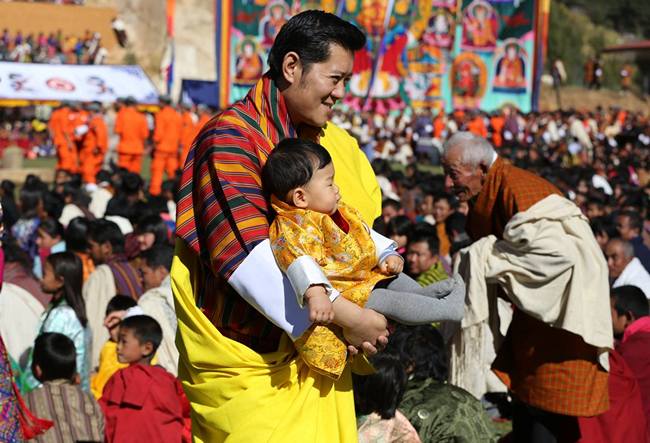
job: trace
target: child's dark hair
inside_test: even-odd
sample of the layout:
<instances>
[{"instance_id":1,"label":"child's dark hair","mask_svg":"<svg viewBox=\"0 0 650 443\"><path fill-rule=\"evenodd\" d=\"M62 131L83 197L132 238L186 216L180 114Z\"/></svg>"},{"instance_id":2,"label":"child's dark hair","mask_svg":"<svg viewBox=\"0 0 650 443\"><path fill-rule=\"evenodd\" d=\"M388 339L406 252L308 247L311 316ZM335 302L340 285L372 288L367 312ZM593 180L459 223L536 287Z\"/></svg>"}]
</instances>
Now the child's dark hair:
<instances>
[{"instance_id":1,"label":"child's dark hair","mask_svg":"<svg viewBox=\"0 0 650 443\"><path fill-rule=\"evenodd\" d=\"M117 224L111 221L103 219L99 219L91 222L88 231L88 238L93 241L102 244L108 242L112 246L113 254L124 253L125 240L124 236Z\"/></svg>"},{"instance_id":2,"label":"child's dark hair","mask_svg":"<svg viewBox=\"0 0 650 443\"><path fill-rule=\"evenodd\" d=\"M153 355L160 345L162 340L162 329L156 320L149 316L145 315L136 315L124 318L120 324L120 330L124 329L132 331L137 340L142 344L149 342L153 344L153 351L150 357L153 357Z\"/></svg>"},{"instance_id":3,"label":"child's dark hair","mask_svg":"<svg viewBox=\"0 0 650 443\"><path fill-rule=\"evenodd\" d=\"M72 340L63 334L57 333L43 333L36 338L33 350L32 372L36 373L35 368L37 364L41 371L39 381L43 382L61 379L71 380L76 372L76 349Z\"/></svg>"},{"instance_id":4,"label":"child's dark hair","mask_svg":"<svg viewBox=\"0 0 650 443\"><path fill-rule=\"evenodd\" d=\"M82 294L83 278L83 267L80 258L72 252L67 251L49 255L46 260L53 268L55 276L60 277L63 281L63 288L62 286L63 295L62 300L65 300L69 307L73 309L77 318L83 327L86 327L87 323L85 304Z\"/></svg>"},{"instance_id":5,"label":"child's dark hair","mask_svg":"<svg viewBox=\"0 0 650 443\"><path fill-rule=\"evenodd\" d=\"M262 171L263 187L266 193L284 201L291 190L307 184L311 179L315 171L320 170L332 162L331 157L327 150L320 145L311 141L294 138L288 138L281 141L270 154Z\"/></svg>"},{"instance_id":6,"label":"child's dark hair","mask_svg":"<svg viewBox=\"0 0 650 443\"><path fill-rule=\"evenodd\" d=\"M393 418L405 392L407 381L407 376L398 356L387 354L379 354L369 359L376 371L373 375L365 376L353 375L355 409L358 415L367 415L374 412L378 414L384 419L389 419Z\"/></svg>"},{"instance_id":7,"label":"child's dark hair","mask_svg":"<svg viewBox=\"0 0 650 443\"><path fill-rule=\"evenodd\" d=\"M84 253L88 251L89 247L87 239L90 222L87 218L81 217L77 217L72 219L65 230L64 237L66 244L66 250L76 252Z\"/></svg>"},{"instance_id":8,"label":"child's dark hair","mask_svg":"<svg viewBox=\"0 0 650 443\"><path fill-rule=\"evenodd\" d=\"M149 249L140 253L140 258L144 261L146 265L153 269L155 269L161 266L170 272L175 250L169 245L154 245Z\"/></svg>"},{"instance_id":9,"label":"child's dark hair","mask_svg":"<svg viewBox=\"0 0 650 443\"><path fill-rule=\"evenodd\" d=\"M642 290L635 286L626 285L611 289L610 296L614 302L614 308L620 316L625 315L629 313L633 314L636 319L649 315L649 308L648 301Z\"/></svg>"},{"instance_id":10,"label":"child's dark hair","mask_svg":"<svg viewBox=\"0 0 650 443\"><path fill-rule=\"evenodd\" d=\"M397 215L389 220L386 231L387 236L397 235L401 236L404 235L408 237L411 233L413 227L413 223L411 221L407 216L401 215Z\"/></svg>"},{"instance_id":11,"label":"child's dark hair","mask_svg":"<svg viewBox=\"0 0 650 443\"><path fill-rule=\"evenodd\" d=\"M58 237L63 240L64 234L64 229L62 225L59 221L52 218L48 218L41 221L39 225L38 229L43 231L53 238Z\"/></svg>"},{"instance_id":12,"label":"child's dark hair","mask_svg":"<svg viewBox=\"0 0 650 443\"><path fill-rule=\"evenodd\" d=\"M147 233L152 233L154 236L154 245L166 244L170 245L169 236L169 232L166 224L159 214L150 214L143 217L138 221L134 231L136 235Z\"/></svg>"},{"instance_id":13,"label":"child's dark hair","mask_svg":"<svg viewBox=\"0 0 650 443\"><path fill-rule=\"evenodd\" d=\"M111 298L108 303L106 309L105 315L107 316L112 313L118 311L125 311L132 307L136 306L137 302L130 296L118 294Z\"/></svg>"}]
</instances>

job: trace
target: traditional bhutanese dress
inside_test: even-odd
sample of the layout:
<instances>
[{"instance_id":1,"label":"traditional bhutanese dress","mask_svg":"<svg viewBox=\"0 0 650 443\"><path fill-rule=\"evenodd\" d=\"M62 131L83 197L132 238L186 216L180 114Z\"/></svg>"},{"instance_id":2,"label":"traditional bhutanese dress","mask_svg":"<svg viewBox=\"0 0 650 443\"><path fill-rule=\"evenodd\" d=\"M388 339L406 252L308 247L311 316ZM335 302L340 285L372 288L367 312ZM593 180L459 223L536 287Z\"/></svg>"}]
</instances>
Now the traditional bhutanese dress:
<instances>
[{"instance_id":1,"label":"traditional bhutanese dress","mask_svg":"<svg viewBox=\"0 0 650 443\"><path fill-rule=\"evenodd\" d=\"M195 139L184 168L178 202L176 255L172 266L171 277L178 318L177 343L180 355L179 373L192 408L192 430L195 441L283 441L341 442L357 440L350 369L346 369L337 382L310 369L297 355L291 338L299 338L310 326L308 311L299 306L290 284L275 263L268 238L269 210L261 185L261 169L269 153L280 140L298 135L291 123L285 103L277 87L266 75L253 87L245 98L211 120ZM369 226L381 212L381 194L370 165L354 139L335 125L329 124L321 131L303 129L299 134L318 141L331 153L342 198L360 211Z\"/></svg>"}]
</instances>

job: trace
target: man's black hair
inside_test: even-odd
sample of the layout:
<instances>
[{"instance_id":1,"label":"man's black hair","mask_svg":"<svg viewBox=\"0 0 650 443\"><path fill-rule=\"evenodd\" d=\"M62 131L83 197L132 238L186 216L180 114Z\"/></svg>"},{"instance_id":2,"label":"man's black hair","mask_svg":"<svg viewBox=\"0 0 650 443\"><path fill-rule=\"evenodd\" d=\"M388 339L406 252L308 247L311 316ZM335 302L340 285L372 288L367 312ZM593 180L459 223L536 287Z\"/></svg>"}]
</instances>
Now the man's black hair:
<instances>
[{"instance_id":1,"label":"man's black hair","mask_svg":"<svg viewBox=\"0 0 650 443\"><path fill-rule=\"evenodd\" d=\"M132 307L136 306L137 302L130 296L118 294L111 298L108 303L106 308L105 315L107 316L112 313L118 311L125 311Z\"/></svg>"},{"instance_id":2,"label":"man's black hair","mask_svg":"<svg viewBox=\"0 0 650 443\"><path fill-rule=\"evenodd\" d=\"M114 253L124 253L125 239L117 224L111 221L103 219L99 219L91 222L88 231L88 238L93 241L102 244L107 242L111 244Z\"/></svg>"},{"instance_id":3,"label":"man's black hair","mask_svg":"<svg viewBox=\"0 0 650 443\"><path fill-rule=\"evenodd\" d=\"M130 330L141 345L148 342L152 343L153 349L151 356L152 358L153 355L160 345L162 340L162 330L158 322L152 317L145 315L135 315L123 319L120 324L120 329Z\"/></svg>"},{"instance_id":4,"label":"man's black hair","mask_svg":"<svg viewBox=\"0 0 650 443\"><path fill-rule=\"evenodd\" d=\"M439 240L435 228L427 223L419 223L413 227L413 229L409 238L409 244L411 244L423 242L427 244L432 255L436 255L439 254Z\"/></svg>"},{"instance_id":5,"label":"man's black hair","mask_svg":"<svg viewBox=\"0 0 650 443\"><path fill-rule=\"evenodd\" d=\"M330 45L335 44L351 52L357 51L364 47L366 38L362 31L352 24L331 13L315 10L308 10L294 16L283 26L275 39L268 57L269 71L271 78L277 81L282 78L282 66L285 56L290 52L295 52L298 56L304 73L308 72L312 64L326 61L330 55Z\"/></svg>"},{"instance_id":6,"label":"man's black hair","mask_svg":"<svg viewBox=\"0 0 650 443\"><path fill-rule=\"evenodd\" d=\"M636 319L649 315L649 307L648 300L642 290L635 286L626 285L611 289L610 296L614 301L614 307L619 315L625 315L628 313L632 313Z\"/></svg>"},{"instance_id":7,"label":"man's black hair","mask_svg":"<svg viewBox=\"0 0 650 443\"><path fill-rule=\"evenodd\" d=\"M166 223L159 214L146 214L137 221L134 232L137 235L148 233L154 234L154 245L166 244L170 244L169 235L169 231ZM143 207L148 204L143 202Z\"/></svg>"},{"instance_id":8,"label":"man's black hair","mask_svg":"<svg viewBox=\"0 0 650 443\"><path fill-rule=\"evenodd\" d=\"M393 418L406 390L407 378L404 368L398 356L387 354L379 354L369 359L377 372L367 376L353 375L355 409L358 415L367 415L374 412L380 415L382 419L389 419Z\"/></svg>"},{"instance_id":9,"label":"man's black hair","mask_svg":"<svg viewBox=\"0 0 650 443\"><path fill-rule=\"evenodd\" d=\"M153 269L163 266L167 271L171 271L171 266L174 255L174 248L169 245L155 245L139 255L146 265Z\"/></svg>"},{"instance_id":10,"label":"man's black hair","mask_svg":"<svg viewBox=\"0 0 650 443\"><path fill-rule=\"evenodd\" d=\"M397 211L401 210L403 207L400 201L393 199L388 198L390 199L384 199L382 202L382 209L383 209L387 207L392 207Z\"/></svg>"},{"instance_id":11,"label":"man's black hair","mask_svg":"<svg viewBox=\"0 0 650 443\"><path fill-rule=\"evenodd\" d=\"M639 212L633 211L621 211L617 216L624 216L628 217L628 223L630 228L636 230L640 233L643 227L643 221L641 216Z\"/></svg>"},{"instance_id":12,"label":"man's black hair","mask_svg":"<svg viewBox=\"0 0 650 443\"><path fill-rule=\"evenodd\" d=\"M288 138L283 140L272 150L262 171L263 188L269 195L273 195L280 200L284 201L291 190L306 185L311 179L314 173L332 162L331 157L327 150L320 145L311 141L294 138Z\"/></svg>"},{"instance_id":13,"label":"man's black hair","mask_svg":"<svg viewBox=\"0 0 650 443\"><path fill-rule=\"evenodd\" d=\"M35 372L35 367L38 365L42 373L38 381L44 382L60 379L71 380L77 371L76 366L76 349L72 340L63 334L50 332L39 335L35 341L33 350L32 371Z\"/></svg>"}]
</instances>

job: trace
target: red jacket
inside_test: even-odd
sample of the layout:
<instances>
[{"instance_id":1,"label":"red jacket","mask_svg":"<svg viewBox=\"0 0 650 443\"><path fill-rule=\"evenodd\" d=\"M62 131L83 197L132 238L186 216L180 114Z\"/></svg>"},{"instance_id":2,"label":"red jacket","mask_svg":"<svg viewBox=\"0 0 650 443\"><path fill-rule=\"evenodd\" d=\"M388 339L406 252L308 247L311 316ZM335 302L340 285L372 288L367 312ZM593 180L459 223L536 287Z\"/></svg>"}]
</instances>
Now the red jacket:
<instances>
[{"instance_id":1,"label":"red jacket","mask_svg":"<svg viewBox=\"0 0 650 443\"><path fill-rule=\"evenodd\" d=\"M140 442L190 442L191 437L189 413L190 407L180 384L176 378L161 367L136 364L120 370L113 375L104 388L102 397L99 402L105 416L105 436L107 442L133 443Z\"/></svg>"},{"instance_id":2,"label":"red jacket","mask_svg":"<svg viewBox=\"0 0 650 443\"><path fill-rule=\"evenodd\" d=\"M632 371L620 354L613 350L609 356L610 369L608 381L609 399L610 405L607 411L594 417L578 417L581 436L579 443L647 443L649 436L639 386Z\"/></svg>"},{"instance_id":3,"label":"red jacket","mask_svg":"<svg viewBox=\"0 0 650 443\"><path fill-rule=\"evenodd\" d=\"M639 384L645 416L650 418L650 316L639 318L639 319L626 328L623 339L616 348L632 371ZM650 434L650 425L648 431Z\"/></svg>"}]
</instances>

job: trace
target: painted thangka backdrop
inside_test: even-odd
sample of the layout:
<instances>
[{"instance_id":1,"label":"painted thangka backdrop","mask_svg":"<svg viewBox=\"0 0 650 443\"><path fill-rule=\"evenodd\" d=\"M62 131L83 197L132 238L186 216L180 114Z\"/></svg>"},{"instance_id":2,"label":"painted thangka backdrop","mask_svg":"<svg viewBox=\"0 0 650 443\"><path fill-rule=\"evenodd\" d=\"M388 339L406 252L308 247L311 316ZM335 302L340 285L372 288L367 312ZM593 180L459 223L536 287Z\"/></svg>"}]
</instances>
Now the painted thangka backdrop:
<instances>
[{"instance_id":1,"label":"painted thangka backdrop","mask_svg":"<svg viewBox=\"0 0 650 443\"><path fill-rule=\"evenodd\" d=\"M217 44L222 103L231 102L242 97L267 68L266 61L268 51L281 27L293 15L305 9L321 9L336 14L360 27L368 37L366 47L355 55L354 73L346 103L358 109L375 109L383 112L410 106L417 108L427 107L446 110L478 108L492 110L511 103L525 112L530 111L535 77L533 70L536 54L541 54L541 48L536 48L538 15L537 6L542 0L250 0L217 0L218 23L222 25Z\"/></svg>"}]
</instances>

